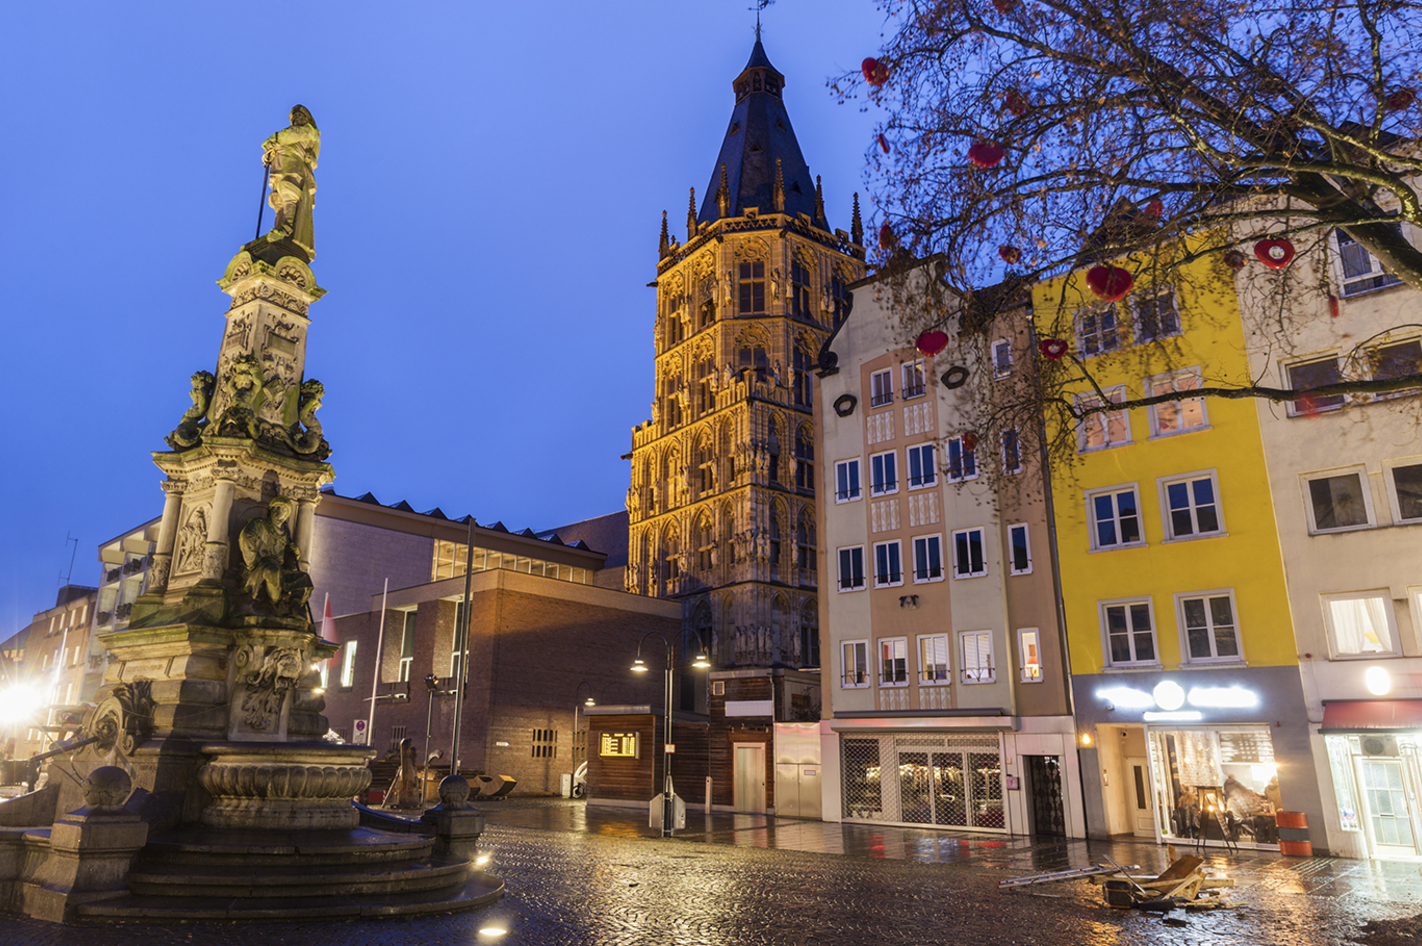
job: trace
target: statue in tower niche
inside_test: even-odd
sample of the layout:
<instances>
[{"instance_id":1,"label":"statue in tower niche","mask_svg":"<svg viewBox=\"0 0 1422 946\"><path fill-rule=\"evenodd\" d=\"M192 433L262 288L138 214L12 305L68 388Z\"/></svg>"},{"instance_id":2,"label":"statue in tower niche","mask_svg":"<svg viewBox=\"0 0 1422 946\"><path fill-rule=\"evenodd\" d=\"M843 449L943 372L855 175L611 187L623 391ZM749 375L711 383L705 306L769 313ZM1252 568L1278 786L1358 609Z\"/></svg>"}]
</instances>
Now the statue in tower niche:
<instances>
[{"instance_id":1,"label":"statue in tower niche","mask_svg":"<svg viewBox=\"0 0 1422 946\"><path fill-rule=\"evenodd\" d=\"M238 542L243 559L242 584L254 607L258 605L264 592L273 610L280 616L309 620L308 601L313 587L310 578L300 567L300 552L291 535L287 524L295 511L293 500L278 496L269 502L266 517L251 520L241 530Z\"/></svg>"},{"instance_id":2,"label":"statue in tower niche","mask_svg":"<svg viewBox=\"0 0 1422 946\"><path fill-rule=\"evenodd\" d=\"M269 238L274 241L283 239L290 240L306 252L309 257L314 257L313 210L316 187L314 175L320 148L320 133L309 111L299 103L290 111L290 125L263 141L264 161L270 172L270 191L268 202L275 212L275 222Z\"/></svg>"}]
</instances>

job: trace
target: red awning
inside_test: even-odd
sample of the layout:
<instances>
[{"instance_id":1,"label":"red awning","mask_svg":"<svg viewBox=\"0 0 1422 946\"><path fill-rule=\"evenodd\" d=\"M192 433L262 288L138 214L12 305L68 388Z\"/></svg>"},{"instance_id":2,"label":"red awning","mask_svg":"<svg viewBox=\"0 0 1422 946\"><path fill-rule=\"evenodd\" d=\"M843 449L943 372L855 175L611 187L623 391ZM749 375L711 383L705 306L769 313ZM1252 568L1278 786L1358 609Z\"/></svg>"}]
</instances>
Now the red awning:
<instances>
[{"instance_id":1,"label":"red awning","mask_svg":"<svg viewBox=\"0 0 1422 946\"><path fill-rule=\"evenodd\" d=\"M1325 701L1323 722L1320 731L1324 733L1334 733L1376 731L1422 730L1422 700L1369 700L1365 701Z\"/></svg>"}]
</instances>

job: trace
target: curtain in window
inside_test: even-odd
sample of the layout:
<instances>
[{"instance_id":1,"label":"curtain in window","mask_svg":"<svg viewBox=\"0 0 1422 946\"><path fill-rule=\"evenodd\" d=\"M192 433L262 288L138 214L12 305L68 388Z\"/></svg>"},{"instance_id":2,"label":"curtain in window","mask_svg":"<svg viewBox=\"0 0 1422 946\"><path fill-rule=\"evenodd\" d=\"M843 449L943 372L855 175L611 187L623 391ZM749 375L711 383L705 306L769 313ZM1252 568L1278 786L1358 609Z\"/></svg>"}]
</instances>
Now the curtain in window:
<instances>
[{"instance_id":1,"label":"curtain in window","mask_svg":"<svg viewBox=\"0 0 1422 946\"><path fill-rule=\"evenodd\" d=\"M1378 595L1360 598L1333 599L1328 602L1338 652L1347 654L1386 653L1393 652L1385 611L1386 600Z\"/></svg>"}]
</instances>

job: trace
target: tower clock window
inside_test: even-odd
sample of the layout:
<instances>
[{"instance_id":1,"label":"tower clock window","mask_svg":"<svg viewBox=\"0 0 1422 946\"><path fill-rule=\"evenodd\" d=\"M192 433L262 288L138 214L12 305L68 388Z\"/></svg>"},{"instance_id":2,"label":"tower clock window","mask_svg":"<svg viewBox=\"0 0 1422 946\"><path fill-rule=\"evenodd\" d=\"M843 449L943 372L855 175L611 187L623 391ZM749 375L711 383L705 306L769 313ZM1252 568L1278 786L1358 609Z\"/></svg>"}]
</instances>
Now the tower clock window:
<instances>
[{"instance_id":1,"label":"tower clock window","mask_svg":"<svg viewBox=\"0 0 1422 946\"><path fill-rule=\"evenodd\" d=\"M739 263L739 313L743 314L765 313L765 262L757 260Z\"/></svg>"}]
</instances>

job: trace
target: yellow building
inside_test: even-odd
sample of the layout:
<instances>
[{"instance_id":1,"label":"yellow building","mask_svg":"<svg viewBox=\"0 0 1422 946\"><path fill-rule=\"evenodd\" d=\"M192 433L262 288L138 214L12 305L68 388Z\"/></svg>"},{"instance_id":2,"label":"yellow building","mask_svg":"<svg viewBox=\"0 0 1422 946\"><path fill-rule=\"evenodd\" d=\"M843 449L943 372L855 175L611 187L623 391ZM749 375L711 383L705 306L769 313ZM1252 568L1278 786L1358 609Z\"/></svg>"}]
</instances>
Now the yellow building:
<instances>
[{"instance_id":1,"label":"yellow building","mask_svg":"<svg viewBox=\"0 0 1422 946\"><path fill-rule=\"evenodd\" d=\"M1274 810L1281 805L1320 824L1320 797L1313 768L1286 585L1256 406L1251 400L1190 398L1090 415L1073 430L1052 429L1048 435L1074 438L1074 461L1053 470L1053 498L1090 835L1158 839L1229 836L1242 843L1277 844ZM1232 275L1217 255L1185 264L1166 281L1156 279L1146 261L1117 261L1135 275L1136 287L1119 302L1103 303L1087 290L1083 271L1045 282L1034 288L1034 318L1040 338L1066 341L1071 353L1055 367L1071 379L1066 392L1079 404L1102 403L1081 372L1087 370L1110 401L1187 391L1208 383L1247 384L1249 367Z\"/></svg>"},{"instance_id":2,"label":"yellow building","mask_svg":"<svg viewBox=\"0 0 1422 946\"><path fill-rule=\"evenodd\" d=\"M684 600L685 646L694 654L705 641L717 666L819 665L811 368L844 300L845 287L864 273L862 236L856 208L852 235L827 224L820 187L803 159L782 99L784 77L771 65L758 39L747 65L733 83L736 103L700 210L692 193L685 244L674 243L663 220L657 291L655 394L651 419L633 428L627 590Z\"/></svg>"}]
</instances>

